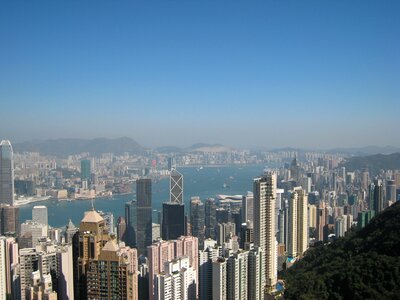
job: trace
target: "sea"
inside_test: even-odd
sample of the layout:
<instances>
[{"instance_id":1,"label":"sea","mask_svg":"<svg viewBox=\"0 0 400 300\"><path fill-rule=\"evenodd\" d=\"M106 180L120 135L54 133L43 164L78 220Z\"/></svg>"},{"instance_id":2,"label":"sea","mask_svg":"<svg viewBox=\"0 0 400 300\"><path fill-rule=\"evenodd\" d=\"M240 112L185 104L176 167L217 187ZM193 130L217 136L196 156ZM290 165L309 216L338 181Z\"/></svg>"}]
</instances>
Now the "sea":
<instances>
[{"instance_id":1,"label":"sea","mask_svg":"<svg viewBox=\"0 0 400 300\"><path fill-rule=\"evenodd\" d=\"M183 182L185 209L188 214L189 210L189 205L191 197L199 196L202 200L209 198L214 198L218 195L244 195L253 190L253 179L261 175L266 167L265 165L236 165L232 166L217 166L198 168L200 167L185 167L176 169L183 174ZM78 227L85 211L91 210L92 204L92 200L59 201L55 199L45 201L32 203L20 207L20 221L21 223L32 218L32 207L36 205L45 205L48 209L48 221L50 226L58 228L63 227L68 223L69 219ZM100 198L93 199L94 209L113 213L115 225L119 216L124 216L124 204L129 201L135 198L135 194L126 194L122 195L114 195L110 197ZM152 184L152 202L153 210L161 211L162 203L169 200L169 178L165 178Z\"/></svg>"}]
</instances>

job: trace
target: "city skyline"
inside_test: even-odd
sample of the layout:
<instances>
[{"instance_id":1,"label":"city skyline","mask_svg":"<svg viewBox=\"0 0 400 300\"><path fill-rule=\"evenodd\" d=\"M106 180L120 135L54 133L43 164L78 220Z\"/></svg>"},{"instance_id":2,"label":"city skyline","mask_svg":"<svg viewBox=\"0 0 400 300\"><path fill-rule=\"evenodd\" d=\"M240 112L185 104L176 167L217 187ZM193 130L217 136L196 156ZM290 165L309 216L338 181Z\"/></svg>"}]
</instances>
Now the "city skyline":
<instances>
[{"instance_id":1,"label":"city skyline","mask_svg":"<svg viewBox=\"0 0 400 300\"><path fill-rule=\"evenodd\" d=\"M151 4L123 2L113 5L103 1L81 3L78 9L73 3L56 3L46 1L38 3L2 3L0 11L0 37L7 42L0 48L0 136L13 142L36 139L61 138L81 138L131 136L148 147L167 145L185 146L199 142L251 147L257 146L319 148L367 146L374 138L374 144L400 146L394 134L399 106L399 88L397 83L400 76L398 11L400 5L397 1L371 2L322 3L313 1L295 3L255 2L251 5L219 2L184 3L180 1L167 3L157 2Z\"/></svg>"}]
</instances>

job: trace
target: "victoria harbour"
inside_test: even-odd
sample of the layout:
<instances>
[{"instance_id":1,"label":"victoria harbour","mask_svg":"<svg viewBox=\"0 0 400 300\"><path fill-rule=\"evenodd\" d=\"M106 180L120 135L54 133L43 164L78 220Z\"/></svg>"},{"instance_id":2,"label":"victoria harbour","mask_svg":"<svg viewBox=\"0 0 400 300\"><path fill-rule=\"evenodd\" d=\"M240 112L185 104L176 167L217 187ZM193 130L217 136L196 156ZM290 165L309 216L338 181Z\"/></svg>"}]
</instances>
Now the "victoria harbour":
<instances>
[{"instance_id":1,"label":"victoria harbour","mask_svg":"<svg viewBox=\"0 0 400 300\"><path fill-rule=\"evenodd\" d=\"M244 195L253 189L251 179L261 175L266 165L247 165L245 166L232 166L210 167L199 168L197 167L190 167L178 168L184 177L184 198L186 207L189 207L190 198L196 196L202 199L213 198L220 194L233 195ZM20 207L20 222L22 223L27 220L31 219L32 207L39 204L47 206L49 213L49 225L56 227L62 227L66 225L70 218L75 225L79 225L85 211L91 209L92 204L92 200L87 200L59 201L55 199L46 201L33 203ZM120 216L124 216L124 203L136 198L134 194L124 194L122 195L113 195L112 197L98 198L94 199L93 203L96 210L113 213L115 220ZM169 180L166 178L152 184L153 209L157 210L161 210L163 202L169 201Z\"/></svg>"}]
</instances>

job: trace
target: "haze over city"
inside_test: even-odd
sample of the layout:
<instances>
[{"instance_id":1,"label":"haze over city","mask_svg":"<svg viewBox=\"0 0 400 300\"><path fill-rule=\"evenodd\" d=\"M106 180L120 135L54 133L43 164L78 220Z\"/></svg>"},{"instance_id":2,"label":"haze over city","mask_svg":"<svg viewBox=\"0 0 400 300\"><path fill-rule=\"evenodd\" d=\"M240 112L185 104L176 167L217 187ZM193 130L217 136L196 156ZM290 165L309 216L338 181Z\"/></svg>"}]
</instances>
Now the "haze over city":
<instances>
[{"instance_id":1,"label":"haze over city","mask_svg":"<svg viewBox=\"0 0 400 300\"><path fill-rule=\"evenodd\" d=\"M7 1L0 4L0 101L0 137L16 142L37 139L60 138L131 137L147 147L170 145L185 147L197 142L216 143L239 147L280 147L289 146L319 149L373 145L400 146L395 129L398 125L400 85L400 26L398 1L347 1L335 2L305 1L297 2L255 1L250 4L219 1L186 2L182 1L122 2L97 1L69 2L40 1L30 2Z\"/></svg>"}]
</instances>

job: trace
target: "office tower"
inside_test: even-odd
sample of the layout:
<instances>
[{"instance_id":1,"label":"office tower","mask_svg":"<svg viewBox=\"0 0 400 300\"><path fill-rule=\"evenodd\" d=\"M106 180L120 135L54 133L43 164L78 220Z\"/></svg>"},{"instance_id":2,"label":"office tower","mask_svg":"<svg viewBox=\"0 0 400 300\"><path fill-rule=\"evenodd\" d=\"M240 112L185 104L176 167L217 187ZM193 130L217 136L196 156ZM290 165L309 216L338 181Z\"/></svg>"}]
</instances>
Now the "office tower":
<instances>
[{"instance_id":1,"label":"office tower","mask_svg":"<svg viewBox=\"0 0 400 300\"><path fill-rule=\"evenodd\" d=\"M260 178L254 179L254 234L255 246L260 247L263 251L263 262L265 265L265 284L268 289L272 289L275 287L277 279L277 257L275 231L275 206L276 184L276 173L268 172Z\"/></svg>"},{"instance_id":2,"label":"office tower","mask_svg":"<svg viewBox=\"0 0 400 300\"><path fill-rule=\"evenodd\" d=\"M208 238L215 239L215 228L217 223L216 220L216 212L217 206L214 199L210 198L206 200L205 205L205 228L206 226L205 234L206 238Z\"/></svg>"},{"instance_id":3,"label":"office tower","mask_svg":"<svg viewBox=\"0 0 400 300\"><path fill-rule=\"evenodd\" d=\"M102 248L108 240L109 236L105 227L105 220L93 209L85 214L80 224L79 231L74 239L74 247L76 252L73 257L77 257L76 261L74 264L74 274L75 272L74 281L75 286L74 288L75 298L80 299L87 299L87 283L86 281L88 268L90 261L98 259Z\"/></svg>"},{"instance_id":4,"label":"office tower","mask_svg":"<svg viewBox=\"0 0 400 300\"><path fill-rule=\"evenodd\" d=\"M291 179L295 181L297 183L299 180L299 175L300 177L299 170L299 166L297 162L297 157L295 156L290 166Z\"/></svg>"},{"instance_id":5,"label":"office tower","mask_svg":"<svg viewBox=\"0 0 400 300\"><path fill-rule=\"evenodd\" d=\"M254 234L253 223L249 221L247 223L243 223L241 226L240 235L240 248L242 249L249 250L251 249L254 242Z\"/></svg>"},{"instance_id":6,"label":"office tower","mask_svg":"<svg viewBox=\"0 0 400 300\"><path fill-rule=\"evenodd\" d=\"M260 300L264 299L263 288L265 284L265 274L263 258L262 248L256 247L249 251L248 258L248 300Z\"/></svg>"},{"instance_id":7,"label":"office tower","mask_svg":"<svg viewBox=\"0 0 400 300\"><path fill-rule=\"evenodd\" d=\"M212 276L213 280L212 287L212 299L216 299L225 300L227 299L227 263L225 258L221 257L220 256L217 260L212 262Z\"/></svg>"},{"instance_id":8,"label":"office tower","mask_svg":"<svg viewBox=\"0 0 400 300\"><path fill-rule=\"evenodd\" d=\"M184 205L177 202L167 202L163 204L163 209L162 226L161 231L162 229L162 238L165 240L170 240L179 238L181 236L185 235L185 224Z\"/></svg>"},{"instance_id":9,"label":"office tower","mask_svg":"<svg viewBox=\"0 0 400 300\"><path fill-rule=\"evenodd\" d=\"M117 224L117 237L119 241L125 241L126 243L126 236L127 226L125 220L125 218L120 216L118 219ZM127 242L126 244L129 246Z\"/></svg>"},{"instance_id":10,"label":"office tower","mask_svg":"<svg viewBox=\"0 0 400 300\"><path fill-rule=\"evenodd\" d=\"M136 182L137 209L137 223L136 244L138 251L138 255L146 255L147 246L151 245L152 241L152 190L151 179L144 178L146 179L138 179Z\"/></svg>"},{"instance_id":11,"label":"office tower","mask_svg":"<svg viewBox=\"0 0 400 300\"><path fill-rule=\"evenodd\" d=\"M97 258L89 261L87 272L87 299L118 299L137 300L138 298L137 275L137 250L129 247L119 247L117 244L115 239L109 239L101 250Z\"/></svg>"},{"instance_id":12,"label":"office tower","mask_svg":"<svg viewBox=\"0 0 400 300\"><path fill-rule=\"evenodd\" d=\"M324 233L324 227L326 224L326 220L325 211L326 213L325 207L325 203L321 201L317 209L317 221L316 236L316 240L318 241L322 241L324 240L323 235L324 237L323 231Z\"/></svg>"},{"instance_id":13,"label":"office tower","mask_svg":"<svg viewBox=\"0 0 400 300\"><path fill-rule=\"evenodd\" d=\"M254 200L253 193L249 192L248 191L247 195L242 197L242 223L246 223L248 221L254 222L253 214Z\"/></svg>"},{"instance_id":14,"label":"office tower","mask_svg":"<svg viewBox=\"0 0 400 300\"><path fill-rule=\"evenodd\" d=\"M11 206L7 204L0 204L0 234L7 235L18 235L20 231L19 220L19 208L14 206Z\"/></svg>"},{"instance_id":15,"label":"office tower","mask_svg":"<svg viewBox=\"0 0 400 300\"><path fill-rule=\"evenodd\" d=\"M396 196L396 185L394 180L387 180L386 185L386 201L392 203L396 202L397 201Z\"/></svg>"},{"instance_id":16,"label":"office tower","mask_svg":"<svg viewBox=\"0 0 400 300\"><path fill-rule=\"evenodd\" d=\"M31 248L28 248L19 250L20 268L20 291L21 299L26 299L26 289L32 285L33 281L31 276L33 272L38 270L38 266L39 258L38 254L35 249Z\"/></svg>"},{"instance_id":17,"label":"office tower","mask_svg":"<svg viewBox=\"0 0 400 300\"><path fill-rule=\"evenodd\" d=\"M222 248L217 246L216 241L210 239L206 239L204 243L203 249L199 251L199 294L200 300L205 300L212 299L212 284L213 280L212 275L212 262L217 260L217 258L221 256Z\"/></svg>"},{"instance_id":18,"label":"office tower","mask_svg":"<svg viewBox=\"0 0 400 300\"><path fill-rule=\"evenodd\" d=\"M136 247L137 239L137 201L133 200L125 204L125 217L126 227L125 240L124 240L128 246L132 247Z\"/></svg>"},{"instance_id":19,"label":"office tower","mask_svg":"<svg viewBox=\"0 0 400 300\"><path fill-rule=\"evenodd\" d=\"M238 299L247 299L248 291L248 251L239 251L228 258L227 263L227 299L233 300Z\"/></svg>"},{"instance_id":20,"label":"office tower","mask_svg":"<svg viewBox=\"0 0 400 300\"><path fill-rule=\"evenodd\" d=\"M176 203L183 204L183 175L176 170L177 169L173 169L171 172L170 177L170 202Z\"/></svg>"},{"instance_id":21,"label":"office tower","mask_svg":"<svg viewBox=\"0 0 400 300\"><path fill-rule=\"evenodd\" d=\"M48 214L47 207L42 205L38 206L34 206L32 209L32 221L45 225L48 225Z\"/></svg>"},{"instance_id":22,"label":"office tower","mask_svg":"<svg viewBox=\"0 0 400 300\"><path fill-rule=\"evenodd\" d=\"M65 228L65 233L64 238L65 236L65 242L71 244L73 240L73 237L75 234L79 229L75 227L75 226L71 220L70 218L69 221Z\"/></svg>"},{"instance_id":23,"label":"office tower","mask_svg":"<svg viewBox=\"0 0 400 300\"><path fill-rule=\"evenodd\" d=\"M166 262L169 262L186 256L189 260L189 264L197 274L198 270L198 238L190 236L185 236L174 240L166 241L162 240L154 242L147 250L148 254L149 274L149 299L151 300L156 299L156 290L157 276L165 271L164 267ZM198 294L198 289L196 284L196 299ZM197 277L195 282L198 282Z\"/></svg>"},{"instance_id":24,"label":"office tower","mask_svg":"<svg viewBox=\"0 0 400 300\"><path fill-rule=\"evenodd\" d=\"M199 239L199 243L201 246L205 238L205 207L203 203L200 199L201 198L192 198L190 208L190 221L192 228L192 235L198 238Z\"/></svg>"},{"instance_id":25,"label":"office tower","mask_svg":"<svg viewBox=\"0 0 400 300\"><path fill-rule=\"evenodd\" d=\"M228 239L235 235L235 223L230 222L228 223L218 223L216 228L217 242L219 246L222 246L226 241L227 243Z\"/></svg>"},{"instance_id":26,"label":"office tower","mask_svg":"<svg viewBox=\"0 0 400 300\"><path fill-rule=\"evenodd\" d=\"M221 207L216 209L216 222L219 223L226 223L231 222L231 214L229 210L223 207Z\"/></svg>"},{"instance_id":27,"label":"office tower","mask_svg":"<svg viewBox=\"0 0 400 300\"><path fill-rule=\"evenodd\" d=\"M90 160L84 159L85 160L81 160L81 180L82 182L85 181L89 183L91 179L91 164Z\"/></svg>"},{"instance_id":28,"label":"office tower","mask_svg":"<svg viewBox=\"0 0 400 300\"><path fill-rule=\"evenodd\" d=\"M375 215L375 211L368 210L366 211L361 211L358 213L357 226L359 230L365 227L371 220Z\"/></svg>"},{"instance_id":29,"label":"office tower","mask_svg":"<svg viewBox=\"0 0 400 300\"><path fill-rule=\"evenodd\" d=\"M197 299L196 295L197 277L197 273L190 264L188 257L183 257L176 260L165 262L164 268L164 272L157 275L156 280L156 285L155 298L163 300L183 299L181 300Z\"/></svg>"},{"instance_id":30,"label":"office tower","mask_svg":"<svg viewBox=\"0 0 400 300\"><path fill-rule=\"evenodd\" d=\"M376 179L375 181L374 179L373 198L373 207L373 211L374 209L376 213L378 213L383 210L385 205L384 200L383 193L384 191L383 184L382 180L378 179Z\"/></svg>"},{"instance_id":31,"label":"office tower","mask_svg":"<svg viewBox=\"0 0 400 300\"><path fill-rule=\"evenodd\" d=\"M0 204L5 204L14 205L14 175L13 154L13 150L10 141L6 140L2 140L0 143Z\"/></svg>"},{"instance_id":32,"label":"office tower","mask_svg":"<svg viewBox=\"0 0 400 300\"><path fill-rule=\"evenodd\" d=\"M363 169L361 175L361 188L365 190L369 189L368 188L369 180L369 171L367 169Z\"/></svg>"},{"instance_id":33,"label":"office tower","mask_svg":"<svg viewBox=\"0 0 400 300\"><path fill-rule=\"evenodd\" d=\"M173 157L169 157L168 160L168 170L171 171L176 168L175 159Z\"/></svg>"}]
</instances>

